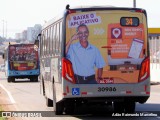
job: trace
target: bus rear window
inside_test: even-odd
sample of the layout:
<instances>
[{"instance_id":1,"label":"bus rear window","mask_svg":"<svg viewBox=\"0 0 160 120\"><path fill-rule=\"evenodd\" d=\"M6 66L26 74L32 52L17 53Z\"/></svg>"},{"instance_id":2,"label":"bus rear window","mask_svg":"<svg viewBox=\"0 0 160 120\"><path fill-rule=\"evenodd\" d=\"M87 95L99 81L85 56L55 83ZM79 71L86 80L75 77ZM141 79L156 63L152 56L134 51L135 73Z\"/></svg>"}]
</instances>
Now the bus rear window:
<instances>
[{"instance_id":1,"label":"bus rear window","mask_svg":"<svg viewBox=\"0 0 160 120\"><path fill-rule=\"evenodd\" d=\"M120 20L121 27L122 26L131 26L135 27L139 26L139 19L136 17L122 17Z\"/></svg>"}]
</instances>

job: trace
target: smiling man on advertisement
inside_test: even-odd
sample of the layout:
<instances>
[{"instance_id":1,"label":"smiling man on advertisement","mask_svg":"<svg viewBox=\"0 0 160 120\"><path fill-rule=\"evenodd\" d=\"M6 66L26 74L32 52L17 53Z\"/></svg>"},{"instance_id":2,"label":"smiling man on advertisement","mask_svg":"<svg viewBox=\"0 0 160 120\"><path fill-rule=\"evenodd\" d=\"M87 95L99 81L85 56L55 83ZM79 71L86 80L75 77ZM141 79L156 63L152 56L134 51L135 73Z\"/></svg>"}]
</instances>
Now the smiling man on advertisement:
<instances>
[{"instance_id":1,"label":"smiling man on advertisement","mask_svg":"<svg viewBox=\"0 0 160 120\"><path fill-rule=\"evenodd\" d=\"M76 83L83 84L95 84L102 78L103 68L105 66L105 62L103 58L100 53L100 52L95 46L91 45L88 41L89 32L88 27L84 24L82 24L77 27L77 33L73 35L66 45L66 54L68 59L72 62L74 73L75 73ZM96 81L95 75L95 71L94 67L96 66L98 68L97 73L97 79ZM79 40L80 41L73 44L71 43L75 40Z\"/></svg>"}]
</instances>

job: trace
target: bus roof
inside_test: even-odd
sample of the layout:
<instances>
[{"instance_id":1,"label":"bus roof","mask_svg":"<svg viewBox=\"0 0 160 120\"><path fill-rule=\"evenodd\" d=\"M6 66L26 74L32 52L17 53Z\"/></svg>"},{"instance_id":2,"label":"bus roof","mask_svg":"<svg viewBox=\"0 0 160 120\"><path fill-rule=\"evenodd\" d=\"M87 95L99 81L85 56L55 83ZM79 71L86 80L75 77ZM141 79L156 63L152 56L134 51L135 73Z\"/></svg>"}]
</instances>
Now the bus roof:
<instances>
[{"instance_id":1,"label":"bus roof","mask_svg":"<svg viewBox=\"0 0 160 120\"><path fill-rule=\"evenodd\" d=\"M47 22L43 25L42 30L46 28L56 21L57 21L64 17L65 14L68 13L69 10L74 10L78 11L76 10L84 12L87 11L102 10L137 10L138 12L138 10L146 14L146 11L145 10L141 8L137 8L125 7L118 7L109 5L103 6L77 6L70 8L70 7L68 4L66 7L65 13L64 11L62 14L59 14L55 17Z\"/></svg>"},{"instance_id":2,"label":"bus roof","mask_svg":"<svg viewBox=\"0 0 160 120\"><path fill-rule=\"evenodd\" d=\"M110 8L108 7L112 8L117 6L107 5L105 6L76 6L69 9L73 9L82 8L80 9L85 8Z\"/></svg>"},{"instance_id":3,"label":"bus roof","mask_svg":"<svg viewBox=\"0 0 160 120\"><path fill-rule=\"evenodd\" d=\"M141 10L146 11L144 9L140 8L126 7L118 7L110 5L105 5L107 6L79 6L71 8L68 7L68 10L94 10L92 9L97 10L104 10L102 9L107 10ZM67 8L66 7L66 9L67 9Z\"/></svg>"}]
</instances>

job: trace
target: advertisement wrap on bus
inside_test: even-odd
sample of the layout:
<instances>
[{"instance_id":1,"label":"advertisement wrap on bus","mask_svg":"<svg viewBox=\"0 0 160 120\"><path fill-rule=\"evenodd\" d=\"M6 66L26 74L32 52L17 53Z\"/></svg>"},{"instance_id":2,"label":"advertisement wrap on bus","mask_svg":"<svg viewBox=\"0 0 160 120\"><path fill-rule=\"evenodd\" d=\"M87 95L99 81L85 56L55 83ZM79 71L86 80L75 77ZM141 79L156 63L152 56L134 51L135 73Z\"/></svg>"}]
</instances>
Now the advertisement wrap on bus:
<instances>
[{"instance_id":1,"label":"advertisement wrap on bus","mask_svg":"<svg viewBox=\"0 0 160 120\"><path fill-rule=\"evenodd\" d=\"M6 72L8 77L8 82L15 81L15 78L28 78L32 81L38 81L38 76L40 73L39 65L38 48L33 44L15 44L13 45L9 45L7 50L6 60L6 64L8 67Z\"/></svg>"},{"instance_id":2,"label":"advertisement wrap on bus","mask_svg":"<svg viewBox=\"0 0 160 120\"><path fill-rule=\"evenodd\" d=\"M93 12L77 13L71 14L67 16L67 23L66 21L67 27L66 31L67 33L66 40L70 40L73 35L78 35L81 33L77 33L77 27L85 23L88 34L88 42L99 50L103 60L101 61L105 61L105 65L103 66L103 70L102 79L96 81L98 84L115 83L138 83L140 79L139 77L140 67L142 62L145 58L147 54L147 41L146 26L144 29L144 23L140 22L143 17L138 14L130 14L130 12L125 12L121 13L121 11L117 12L117 11L109 13L95 11ZM91 76L86 72L91 69L86 67L90 67L85 65L85 68L81 66L87 62L93 62L92 68L97 71L97 68L94 68L95 61L93 60L94 58L89 59L92 53L87 53L87 52L83 54L85 51L74 51L74 49L69 53L71 57L69 58L72 62L73 68L78 75L83 74L80 76ZM79 39L73 40L72 44L77 44L78 47ZM83 63L79 63L82 62L77 60L82 58L78 58L74 57L82 55ZM76 55L74 55L74 52L77 52ZM82 70L86 73L81 73ZM123 16L130 16L128 17L121 17ZM83 37L83 32L82 35ZM94 72L97 73L99 72Z\"/></svg>"}]
</instances>

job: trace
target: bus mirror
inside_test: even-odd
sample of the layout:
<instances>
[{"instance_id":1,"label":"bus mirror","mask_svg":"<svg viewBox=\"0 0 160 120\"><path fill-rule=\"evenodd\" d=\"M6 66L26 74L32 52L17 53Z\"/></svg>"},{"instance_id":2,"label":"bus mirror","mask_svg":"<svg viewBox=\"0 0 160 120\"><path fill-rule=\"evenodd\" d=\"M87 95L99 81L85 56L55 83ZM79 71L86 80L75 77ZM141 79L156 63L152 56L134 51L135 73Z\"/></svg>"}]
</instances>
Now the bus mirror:
<instances>
[{"instance_id":1,"label":"bus mirror","mask_svg":"<svg viewBox=\"0 0 160 120\"><path fill-rule=\"evenodd\" d=\"M34 43L39 49L39 40L35 40L35 43Z\"/></svg>"},{"instance_id":2,"label":"bus mirror","mask_svg":"<svg viewBox=\"0 0 160 120\"><path fill-rule=\"evenodd\" d=\"M41 34L38 34L37 39L36 39L34 44L39 48L39 42L41 39Z\"/></svg>"},{"instance_id":3,"label":"bus mirror","mask_svg":"<svg viewBox=\"0 0 160 120\"><path fill-rule=\"evenodd\" d=\"M42 34L38 34L37 39L38 40L40 41L41 35Z\"/></svg>"}]
</instances>

